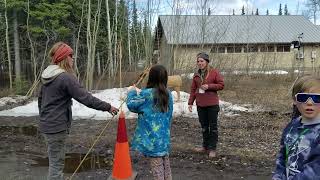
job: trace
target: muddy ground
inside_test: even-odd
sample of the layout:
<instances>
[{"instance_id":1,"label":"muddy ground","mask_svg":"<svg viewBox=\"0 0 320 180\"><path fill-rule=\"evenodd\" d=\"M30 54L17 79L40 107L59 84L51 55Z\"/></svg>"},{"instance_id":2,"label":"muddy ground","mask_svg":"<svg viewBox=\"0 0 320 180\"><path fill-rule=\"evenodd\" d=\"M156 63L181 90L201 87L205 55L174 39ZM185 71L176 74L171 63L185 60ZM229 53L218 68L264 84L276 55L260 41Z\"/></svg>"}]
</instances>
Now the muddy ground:
<instances>
[{"instance_id":1,"label":"muddy ground","mask_svg":"<svg viewBox=\"0 0 320 180\"><path fill-rule=\"evenodd\" d=\"M290 118L290 98L287 91L293 81L289 78L265 76L267 77L259 77L226 78L226 88L220 94L222 100L233 103L261 105L265 110L261 112L238 112L239 116L230 117L221 112L219 119L219 133L218 158L208 160L207 155L193 152L193 147L201 144L201 130L197 119L176 117L172 124L172 150L170 154L173 179L189 180L233 180L237 179L258 180L270 179L274 167L275 157L278 150L280 134L283 128ZM0 169L1 179L23 179L38 180L46 178L48 164L44 140L37 130L37 117L0 117ZM108 122L107 121L87 120L74 120L69 138L67 142L67 154L65 170L65 176L69 178L97 136ZM112 121L93 151L73 179L106 179L112 171L112 157L116 136L117 121ZM147 162L143 161L141 155L131 152L133 168L138 172L138 179L150 179ZM135 119L128 119L127 126L129 137L133 134L135 124Z\"/></svg>"}]
</instances>

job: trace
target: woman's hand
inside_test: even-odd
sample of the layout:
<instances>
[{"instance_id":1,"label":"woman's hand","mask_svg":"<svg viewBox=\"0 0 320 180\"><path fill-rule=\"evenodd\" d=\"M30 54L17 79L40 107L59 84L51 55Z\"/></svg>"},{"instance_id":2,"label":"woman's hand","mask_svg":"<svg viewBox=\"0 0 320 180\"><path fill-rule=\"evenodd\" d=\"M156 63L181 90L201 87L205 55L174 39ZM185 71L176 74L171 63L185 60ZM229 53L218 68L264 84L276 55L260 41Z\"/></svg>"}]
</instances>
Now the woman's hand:
<instances>
[{"instance_id":1,"label":"woman's hand","mask_svg":"<svg viewBox=\"0 0 320 180\"><path fill-rule=\"evenodd\" d=\"M188 105L188 108L189 112L192 112L192 105Z\"/></svg>"},{"instance_id":2,"label":"woman's hand","mask_svg":"<svg viewBox=\"0 0 320 180\"><path fill-rule=\"evenodd\" d=\"M202 86L201 84L201 89L206 90L208 89L208 84L203 84Z\"/></svg>"},{"instance_id":3,"label":"woman's hand","mask_svg":"<svg viewBox=\"0 0 320 180\"><path fill-rule=\"evenodd\" d=\"M112 106L111 107L108 112L113 116L117 115L117 114L119 110L119 109L116 108Z\"/></svg>"}]
</instances>

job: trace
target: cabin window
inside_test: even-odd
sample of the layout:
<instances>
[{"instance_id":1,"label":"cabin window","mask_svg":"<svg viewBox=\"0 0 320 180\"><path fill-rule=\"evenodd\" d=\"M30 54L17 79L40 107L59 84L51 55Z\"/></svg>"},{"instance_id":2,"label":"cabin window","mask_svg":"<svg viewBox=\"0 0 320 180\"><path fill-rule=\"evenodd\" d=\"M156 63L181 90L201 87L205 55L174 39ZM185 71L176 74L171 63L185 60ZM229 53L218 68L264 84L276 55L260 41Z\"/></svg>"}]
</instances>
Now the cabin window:
<instances>
[{"instance_id":1,"label":"cabin window","mask_svg":"<svg viewBox=\"0 0 320 180\"><path fill-rule=\"evenodd\" d=\"M288 45L278 45L277 48L277 52L290 52L290 46Z\"/></svg>"},{"instance_id":2,"label":"cabin window","mask_svg":"<svg viewBox=\"0 0 320 180\"><path fill-rule=\"evenodd\" d=\"M241 53L242 51L242 46L236 46L235 49L235 53Z\"/></svg>"},{"instance_id":3,"label":"cabin window","mask_svg":"<svg viewBox=\"0 0 320 180\"><path fill-rule=\"evenodd\" d=\"M273 46L268 46L268 52L274 52L275 51L275 47Z\"/></svg>"},{"instance_id":4,"label":"cabin window","mask_svg":"<svg viewBox=\"0 0 320 180\"><path fill-rule=\"evenodd\" d=\"M218 47L218 53L225 53L225 47Z\"/></svg>"},{"instance_id":5,"label":"cabin window","mask_svg":"<svg viewBox=\"0 0 320 180\"><path fill-rule=\"evenodd\" d=\"M242 46L231 46L227 47L227 53L241 53L242 51Z\"/></svg>"},{"instance_id":6,"label":"cabin window","mask_svg":"<svg viewBox=\"0 0 320 180\"><path fill-rule=\"evenodd\" d=\"M210 51L210 53L218 53L217 48L218 47L212 47Z\"/></svg>"},{"instance_id":7,"label":"cabin window","mask_svg":"<svg viewBox=\"0 0 320 180\"><path fill-rule=\"evenodd\" d=\"M233 47L227 47L227 53L234 53L235 52L235 48Z\"/></svg>"},{"instance_id":8,"label":"cabin window","mask_svg":"<svg viewBox=\"0 0 320 180\"><path fill-rule=\"evenodd\" d=\"M247 45L249 46L245 46L244 51L245 52L258 52L258 46L252 45Z\"/></svg>"},{"instance_id":9,"label":"cabin window","mask_svg":"<svg viewBox=\"0 0 320 180\"><path fill-rule=\"evenodd\" d=\"M260 52L268 52L268 47L266 46L260 46Z\"/></svg>"}]
</instances>

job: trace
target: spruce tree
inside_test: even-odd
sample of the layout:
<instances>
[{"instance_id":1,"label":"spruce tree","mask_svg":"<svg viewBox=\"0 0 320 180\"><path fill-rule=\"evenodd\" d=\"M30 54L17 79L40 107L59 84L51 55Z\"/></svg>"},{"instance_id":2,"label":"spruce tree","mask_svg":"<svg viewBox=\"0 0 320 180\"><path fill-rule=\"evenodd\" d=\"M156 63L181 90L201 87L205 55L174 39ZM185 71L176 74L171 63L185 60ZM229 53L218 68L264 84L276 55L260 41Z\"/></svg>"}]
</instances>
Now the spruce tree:
<instances>
[{"instance_id":1,"label":"spruce tree","mask_svg":"<svg viewBox=\"0 0 320 180\"><path fill-rule=\"evenodd\" d=\"M287 4L285 4L284 11L284 15L289 15L287 7Z\"/></svg>"},{"instance_id":2,"label":"spruce tree","mask_svg":"<svg viewBox=\"0 0 320 180\"><path fill-rule=\"evenodd\" d=\"M279 11L278 15L282 15L282 4L280 3L279 7Z\"/></svg>"},{"instance_id":3,"label":"spruce tree","mask_svg":"<svg viewBox=\"0 0 320 180\"><path fill-rule=\"evenodd\" d=\"M118 12L118 28L117 26L118 32L117 31L118 37L118 43L121 43L121 45L122 61L123 65L127 63L128 59L128 53L127 49L129 48L128 45L128 34L127 36L128 30L128 22L129 24L128 17L128 8L127 8L125 0L121 0L119 1Z\"/></svg>"}]
</instances>

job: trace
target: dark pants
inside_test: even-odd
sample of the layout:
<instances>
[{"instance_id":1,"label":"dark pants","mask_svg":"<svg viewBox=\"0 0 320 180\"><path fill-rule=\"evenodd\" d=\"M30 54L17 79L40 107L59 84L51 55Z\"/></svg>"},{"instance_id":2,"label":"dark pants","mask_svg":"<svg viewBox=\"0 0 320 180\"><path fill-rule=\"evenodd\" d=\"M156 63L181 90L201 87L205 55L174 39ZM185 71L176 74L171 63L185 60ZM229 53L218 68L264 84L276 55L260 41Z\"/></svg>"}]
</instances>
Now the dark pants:
<instances>
[{"instance_id":1,"label":"dark pants","mask_svg":"<svg viewBox=\"0 0 320 180\"><path fill-rule=\"evenodd\" d=\"M219 109L220 109L218 105L214 105L214 106L201 107L197 106L198 115L199 117L199 121L201 125L203 138L203 147L208 150L214 150L216 149L216 145L218 141L218 130L217 125L218 115Z\"/></svg>"}]
</instances>

